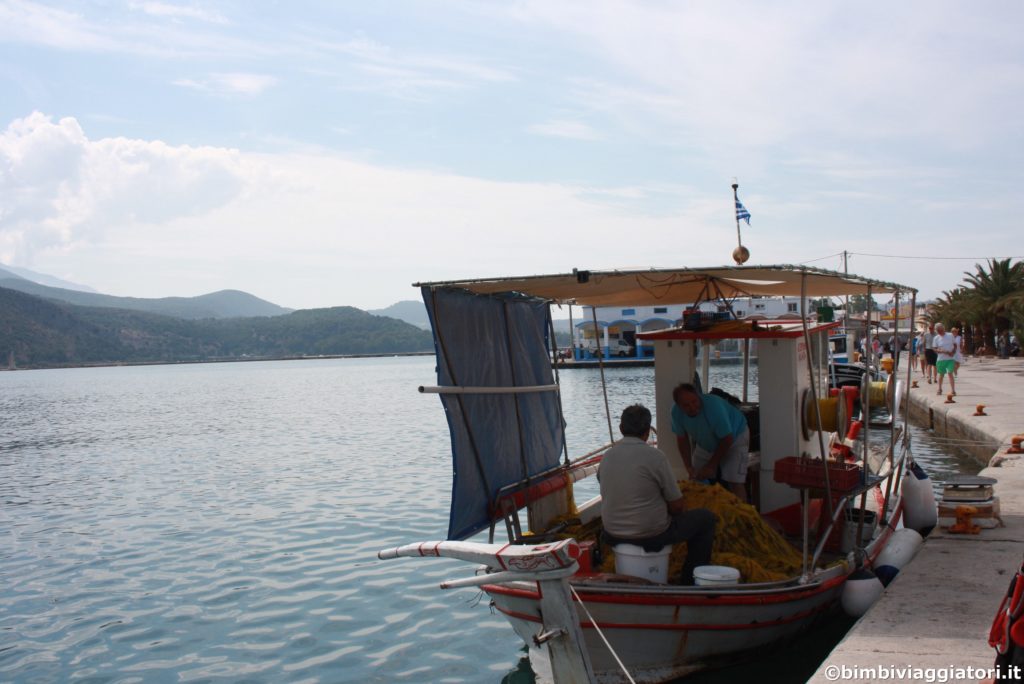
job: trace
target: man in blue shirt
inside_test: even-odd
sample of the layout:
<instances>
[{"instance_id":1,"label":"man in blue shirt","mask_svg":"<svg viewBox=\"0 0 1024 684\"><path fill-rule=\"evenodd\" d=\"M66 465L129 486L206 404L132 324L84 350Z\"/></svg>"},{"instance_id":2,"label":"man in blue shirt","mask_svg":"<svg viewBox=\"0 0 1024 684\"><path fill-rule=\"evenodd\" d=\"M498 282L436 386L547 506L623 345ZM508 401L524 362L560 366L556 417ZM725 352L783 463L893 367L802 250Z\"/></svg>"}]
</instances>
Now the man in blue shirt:
<instances>
[{"instance_id":1,"label":"man in blue shirt","mask_svg":"<svg viewBox=\"0 0 1024 684\"><path fill-rule=\"evenodd\" d=\"M674 404L671 411L672 431L676 434L678 449L690 478L698 480L721 479L729 490L743 501L747 501L745 485L749 460L749 430L745 418L741 412L726 400L713 394L703 394L690 383L682 383L673 390Z\"/></svg>"}]
</instances>

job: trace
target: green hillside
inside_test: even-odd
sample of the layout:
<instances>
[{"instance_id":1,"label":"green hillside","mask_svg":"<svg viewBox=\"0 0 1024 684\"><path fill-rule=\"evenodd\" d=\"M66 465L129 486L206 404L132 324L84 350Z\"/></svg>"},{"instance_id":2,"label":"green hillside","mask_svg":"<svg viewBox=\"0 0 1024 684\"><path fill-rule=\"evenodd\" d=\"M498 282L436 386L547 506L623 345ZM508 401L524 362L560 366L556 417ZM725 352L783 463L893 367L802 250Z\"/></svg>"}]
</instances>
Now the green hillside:
<instances>
[{"instance_id":1,"label":"green hillside","mask_svg":"<svg viewBox=\"0 0 1024 684\"><path fill-rule=\"evenodd\" d=\"M375 316L351 307L303 310L279 316L193 320L122 309L77 306L45 299L0 286L0 365L5 365L11 351L18 367L45 367L124 362L173 362L227 359L429 351L433 347L430 333L395 319Z\"/></svg>"},{"instance_id":2,"label":"green hillside","mask_svg":"<svg viewBox=\"0 0 1024 684\"><path fill-rule=\"evenodd\" d=\"M401 320L424 329L430 329L430 323L425 304L420 300L403 300L382 309L371 309L367 311L374 315L381 316L385 316Z\"/></svg>"},{"instance_id":3,"label":"green hillside","mask_svg":"<svg viewBox=\"0 0 1024 684\"><path fill-rule=\"evenodd\" d=\"M122 297L47 286L19 277L0 278L0 287L16 290L47 299L81 306L125 309L188 319L222 318L282 315L292 311L247 293L235 290L225 290L195 297L176 297L152 298ZM0 271L0 275L12 275L6 271Z\"/></svg>"}]
</instances>

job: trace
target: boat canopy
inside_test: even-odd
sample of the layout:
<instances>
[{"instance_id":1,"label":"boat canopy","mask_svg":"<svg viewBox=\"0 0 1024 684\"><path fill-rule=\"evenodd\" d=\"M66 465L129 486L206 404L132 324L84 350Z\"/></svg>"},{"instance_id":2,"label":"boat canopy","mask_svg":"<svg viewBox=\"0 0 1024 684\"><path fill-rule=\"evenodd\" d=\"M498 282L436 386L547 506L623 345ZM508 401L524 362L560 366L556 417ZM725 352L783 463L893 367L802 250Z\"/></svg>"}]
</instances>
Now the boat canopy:
<instances>
[{"instance_id":1,"label":"boat canopy","mask_svg":"<svg viewBox=\"0 0 1024 684\"><path fill-rule=\"evenodd\" d=\"M768 321L746 320L737 321L730 320L722 322L709 324L696 329L678 326L636 334L636 338L647 341L666 340L705 340L709 341L729 339L739 340L746 339L790 339L802 337L804 333L802 321L772 320ZM827 323L810 325L807 331L813 334L838 328L841 324L837 322L825 322Z\"/></svg>"},{"instance_id":2,"label":"boat canopy","mask_svg":"<svg viewBox=\"0 0 1024 684\"><path fill-rule=\"evenodd\" d=\"M463 540L487 528L503 514L498 507L499 491L514 485L526 486L556 469L565 446L563 417L550 357L550 303L571 303L594 306L674 304L752 296L796 296L819 297L864 294L913 293L913 288L851 275L798 266L728 266L704 269L665 269L590 271L576 270L567 274L420 283L432 327L437 357L438 386L429 390L440 393L451 433L454 475L448 539Z\"/></svg>"},{"instance_id":3,"label":"boat canopy","mask_svg":"<svg viewBox=\"0 0 1024 684\"><path fill-rule=\"evenodd\" d=\"M422 291L432 327L437 355L438 387L429 390L439 392L450 428L454 473L448 539L463 540L488 527L499 514L497 503L499 490L509 485L529 482L531 478L556 468L564 445L564 428L559 395L547 349L551 312L547 301L518 294L481 296L459 288L425 287Z\"/></svg>"},{"instance_id":4,"label":"boat canopy","mask_svg":"<svg viewBox=\"0 0 1024 684\"><path fill-rule=\"evenodd\" d=\"M801 266L776 265L772 266L725 266L706 268L649 269L593 271L574 269L572 273L424 283L416 283L421 287L455 287L479 294L517 292L559 303L572 303L591 306L638 306L683 303L751 296L797 296L818 297L872 294L913 293L915 289L907 286L831 271Z\"/></svg>"}]
</instances>

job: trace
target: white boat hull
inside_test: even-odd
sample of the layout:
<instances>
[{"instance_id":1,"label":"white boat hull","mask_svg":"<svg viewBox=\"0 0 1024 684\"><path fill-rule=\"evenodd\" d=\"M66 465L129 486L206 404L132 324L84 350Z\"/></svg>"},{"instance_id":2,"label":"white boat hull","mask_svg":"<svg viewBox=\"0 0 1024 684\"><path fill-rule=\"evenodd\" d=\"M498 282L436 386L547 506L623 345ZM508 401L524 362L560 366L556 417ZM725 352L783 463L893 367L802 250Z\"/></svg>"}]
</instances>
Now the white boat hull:
<instances>
[{"instance_id":1,"label":"white boat hull","mask_svg":"<svg viewBox=\"0 0 1024 684\"><path fill-rule=\"evenodd\" d=\"M578 576L569 582L578 596L575 606L596 680L603 683L629 682L596 628L607 640L635 682L666 682L699 670L725 665L794 637L810 626L815 620L837 606L849 571L841 565L820 572L805 585L772 586L738 585L732 589L659 585L639 585ZM512 584L483 585L497 611L503 614L530 650L536 673L543 679L545 652L534 644L534 636L541 630L540 597L537 583L520 582ZM884 527L866 549L869 559L875 559L888 543L893 529ZM902 518L898 504L894 520Z\"/></svg>"},{"instance_id":2,"label":"white boat hull","mask_svg":"<svg viewBox=\"0 0 1024 684\"><path fill-rule=\"evenodd\" d=\"M734 660L738 654L763 648L797 635L837 602L845 576L838 575L815 586L755 594L695 593L645 593L604 590L573 585L600 629L636 682L661 682L696 671ZM508 619L519 636L530 646L541 624L536 587L524 586L485 586L497 609ZM594 672L600 682L628 682L591 621L576 605Z\"/></svg>"}]
</instances>

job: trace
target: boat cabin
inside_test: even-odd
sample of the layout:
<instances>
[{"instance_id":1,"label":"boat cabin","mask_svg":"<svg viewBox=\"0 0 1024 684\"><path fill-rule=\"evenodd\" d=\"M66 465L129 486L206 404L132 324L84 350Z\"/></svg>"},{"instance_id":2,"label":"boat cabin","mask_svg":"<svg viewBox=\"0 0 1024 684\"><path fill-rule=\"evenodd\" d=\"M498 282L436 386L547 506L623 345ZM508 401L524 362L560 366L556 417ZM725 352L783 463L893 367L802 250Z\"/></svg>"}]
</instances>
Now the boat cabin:
<instances>
[{"instance_id":1,"label":"boat cabin","mask_svg":"<svg viewBox=\"0 0 1024 684\"><path fill-rule=\"evenodd\" d=\"M655 346L655 414L659 449L667 455L679 480L687 478L671 428L672 393L676 385L701 376L703 390L707 393L707 362L711 344L721 340L758 341L758 403L745 403L742 408L751 431L752 466L749 481L751 498L764 514L798 502L798 491L774 480L775 463L780 459L816 453L819 448L817 430L808 430L811 401L829 397L828 368L828 337L838 323L817 324L808 328L807 343L800 321L728 321L695 330L683 326L641 335ZM697 350L699 342L703 352L699 360ZM750 375L744 372L744 386Z\"/></svg>"}]
</instances>

